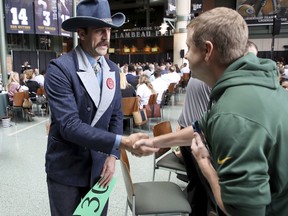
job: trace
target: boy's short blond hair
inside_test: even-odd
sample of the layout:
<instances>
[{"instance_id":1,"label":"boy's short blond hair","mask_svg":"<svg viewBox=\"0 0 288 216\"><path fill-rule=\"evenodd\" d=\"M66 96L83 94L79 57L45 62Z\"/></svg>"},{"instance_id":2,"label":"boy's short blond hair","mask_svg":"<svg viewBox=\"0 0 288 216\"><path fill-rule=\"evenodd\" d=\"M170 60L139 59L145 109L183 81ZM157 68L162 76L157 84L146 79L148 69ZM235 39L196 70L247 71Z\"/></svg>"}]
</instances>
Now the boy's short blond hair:
<instances>
[{"instance_id":1,"label":"boy's short blond hair","mask_svg":"<svg viewBox=\"0 0 288 216\"><path fill-rule=\"evenodd\" d=\"M218 51L217 59L220 64L228 65L237 59L245 54L246 50L246 46L248 38L248 27L244 19L239 13L234 10L228 8L222 7L218 7L211 10L205 12L191 21L186 28L192 30L192 35L188 35L188 38L192 36L192 40L196 47L202 50L206 49L205 45L205 41L210 41L213 45L217 53Z\"/></svg>"}]
</instances>

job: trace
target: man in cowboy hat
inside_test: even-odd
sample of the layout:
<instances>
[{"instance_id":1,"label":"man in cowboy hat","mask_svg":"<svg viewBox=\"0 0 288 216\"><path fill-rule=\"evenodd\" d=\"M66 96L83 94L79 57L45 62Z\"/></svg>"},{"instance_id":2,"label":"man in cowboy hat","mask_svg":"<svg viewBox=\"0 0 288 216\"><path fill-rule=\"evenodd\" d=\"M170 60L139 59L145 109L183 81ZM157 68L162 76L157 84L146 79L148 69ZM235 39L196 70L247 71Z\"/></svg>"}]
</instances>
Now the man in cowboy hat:
<instances>
[{"instance_id":1,"label":"man in cowboy hat","mask_svg":"<svg viewBox=\"0 0 288 216\"><path fill-rule=\"evenodd\" d=\"M131 146L137 139L147 137L143 134L133 134L128 137L122 136L123 124L122 104L119 77L119 70L115 63L104 57L109 46L111 27L119 27L123 25L125 17L122 13L110 14L110 8L107 0L84 0L77 5L77 16L62 22L62 28L67 31L78 32L79 46L69 53L51 61L47 70L45 84L45 89L47 93L51 110L51 126L48 138L48 145L46 155L46 171L51 213L52 216L64 215L71 216L81 199L98 180L101 186L107 186L113 176L115 168L115 160L120 157L120 147L124 147L137 155L144 155L147 149L133 150ZM107 209L106 205L101 215L106 215Z\"/></svg>"}]
</instances>

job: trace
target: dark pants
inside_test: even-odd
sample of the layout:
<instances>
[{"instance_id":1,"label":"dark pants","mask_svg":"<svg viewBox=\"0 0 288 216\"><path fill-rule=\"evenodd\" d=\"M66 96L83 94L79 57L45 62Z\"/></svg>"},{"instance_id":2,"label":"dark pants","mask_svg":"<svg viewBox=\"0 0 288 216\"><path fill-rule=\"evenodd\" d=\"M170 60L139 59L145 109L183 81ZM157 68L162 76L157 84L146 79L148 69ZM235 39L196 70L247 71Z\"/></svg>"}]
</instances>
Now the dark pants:
<instances>
[{"instance_id":1,"label":"dark pants","mask_svg":"<svg viewBox=\"0 0 288 216\"><path fill-rule=\"evenodd\" d=\"M183 146L185 147L180 147L181 153L183 157L189 181L188 185L186 189L187 194L187 198L191 206L192 210L191 216L200 216L215 215L211 213L216 211L218 216L224 216L225 214L218 208L211 189L209 184L206 179L203 175L200 169L196 160L192 154L190 146Z\"/></svg>"},{"instance_id":2,"label":"dark pants","mask_svg":"<svg viewBox=\"0 0 288 216\"><path fill-rule=\"evenodd\" d=\"M210 210L212 210L210 205L214 202L214 198L212 202L211 198L212 196L213 198L212 192L205 178L198 167L197 161L195 159L192 154L190 146L188 147L184 146L186 147L180 147L181 153L183 157L185 163L187 174L189 181L189 182L186 189L187 194L187 198L190 204L192 209L192 214L191 212L190 216L207 216ZM210 191L210 195L209 197L209 193Z\"/></svg>"},{"instance_id":3,"label":"dark pants","mask_svg":"<svg viewBox=\"0 0 288 216\"><path fill-rule=\"evenodd\" d=\"M59 183L47 177L47 181L49 198L50 206L51 216L72 216L75 210L83 197L87 194L90 189L90 187L77 187L65 185ZM106 216L108 207L108 202L107 202L102 212L101 216Z\"/></svg>"}]
</instances>

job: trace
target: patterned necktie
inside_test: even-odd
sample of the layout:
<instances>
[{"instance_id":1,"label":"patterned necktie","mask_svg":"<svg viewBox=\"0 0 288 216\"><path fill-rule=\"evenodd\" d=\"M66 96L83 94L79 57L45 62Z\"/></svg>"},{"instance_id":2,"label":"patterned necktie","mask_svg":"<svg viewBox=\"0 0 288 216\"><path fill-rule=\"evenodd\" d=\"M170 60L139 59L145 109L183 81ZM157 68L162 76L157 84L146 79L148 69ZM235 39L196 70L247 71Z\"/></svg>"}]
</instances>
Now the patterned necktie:
<instances>
[{"instance_id":1,"label":"patterned necktie","mask_svg":"<svg viewBox=\"0 0 288 216\"><path fill-rule=\"evenodd\" d=\"M100 62L97 62L93 67L96 77L101 88L102 88L101 75L101 66Z\"/></svg>"},{"instance_id":2,"label":"patterned necktie","mask_svg":"<svg viewBox=\"0 0 288 216\"><path fill-rule=\"evenodd\" d=\"M97 77L98 75L101 70L101 66L99 62L97 62L94 66L93 68L96 75Z\"/></svg>"}]
</instances>

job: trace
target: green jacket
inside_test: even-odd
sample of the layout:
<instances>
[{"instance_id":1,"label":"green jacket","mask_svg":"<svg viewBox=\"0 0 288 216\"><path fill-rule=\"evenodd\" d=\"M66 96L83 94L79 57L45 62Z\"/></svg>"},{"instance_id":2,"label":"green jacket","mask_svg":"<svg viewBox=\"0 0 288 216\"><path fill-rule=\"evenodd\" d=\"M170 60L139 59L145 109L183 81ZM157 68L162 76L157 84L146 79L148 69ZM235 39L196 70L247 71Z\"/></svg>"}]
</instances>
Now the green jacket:
<instances>
[{"instance_id":1,"label":"green jacket","mask_svg":"<svg viewBox=\"0 0 288 216\"><path fill-rule=\"evenodd\" d=\"M211 150L212 157L216 165L221 191L222 200L227 211L234 216L260 216L264 215L275 216L288 216L288 181L288 92L283 89L279 84L278 76L275 63L267 59L260 59L250 53L245 56L237 60L228 67L213 88L211 94L211 102L213 105L202 120L201 126Z\"/></svg>"}]
</instances>

